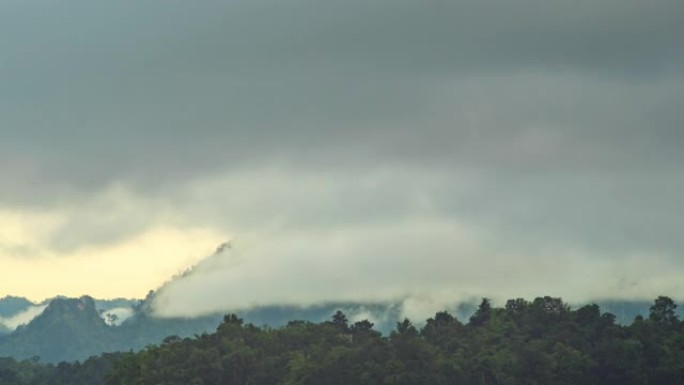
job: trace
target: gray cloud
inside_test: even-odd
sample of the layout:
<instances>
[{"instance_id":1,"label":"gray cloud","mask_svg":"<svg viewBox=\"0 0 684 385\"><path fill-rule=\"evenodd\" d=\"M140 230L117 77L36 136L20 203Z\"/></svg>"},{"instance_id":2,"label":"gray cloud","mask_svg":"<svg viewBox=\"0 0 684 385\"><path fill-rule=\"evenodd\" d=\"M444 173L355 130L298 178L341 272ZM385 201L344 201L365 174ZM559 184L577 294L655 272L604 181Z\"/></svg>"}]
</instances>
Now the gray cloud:
<instances>
[{"instance_id":1,"label":"gray cloud","mask_svg":"<svg viewBox=\"0 0 684 385\"><path fill-rule=\"evenodd\" d=\"M92 3L5 2L2 14L4 58L2 68L3 153L29 186L13 193L13 198L36 194L44 201L43 189L31 189L32 177L63 193L106 185L114 178L132 179L137 184L149 181L152 172L158 181L182 179L246 163L274 161L301 152L306 154L339 146L344 152L369 152L386 142L390 152L396 144L421 157L434 151L415 145L415 138L429 141L425 144L460 142L472 130L486 140L528 124L554 125L557 114L573 121L586 114L619 115L606 123L607 116L587 117L592 123L580 126L600 134L623 129L621 123L647 118L652 134L677 134L677 118L667 106L681 98L682 50L675 38L683 33L677 16L684 13L677 1L661 1L647 6L616 1L582 3L439 1L429 2L399 1L314 3L310 1L272 2L208 2L197 6L174 1L158 4L125 1ZM445 111L486 109L469 113L491 122L464 126L461 120L451 125ZM418 125L430 135L412 135ZM17 152L32 154L28 159L17 159ZM650 106L655 123L643 109ZM669 91L671 102L659 100ZM499 115L502 119L484 117L483 113ZM632 111L634 102L647 105ZM6 183L15 186L21 181L11 180Z\"/></svg>"},{"instance_id":2,"label":"gray cloud","mask_svg":"<svg viewBox=\"0 0 684 385\"><path fill-rule=\"evenodd\" d=\"M0 4L0 117L0 207L53 211L63 218L42 246L26 245L26 250L47 248L65 255L80 247L119 242L160 224L185 227L209 227L262 242L272 236L284 251L281 286L300 283L298 270L285 268L287 257L309 264L339 234L344 244L334 258L349 258L353 267L368 259L376 265L340 271L357 277L365 290L403 298L411 294L394 288L396 282L416 282L405 288L421 288L437 270L411 276L417 265L428 263L463 275L451 291L476 292L477 269L510 258L521 274L545 255L579 275L584 267L609 274L605 262L615 270L615 286L602 292L603 276L590 274L580 283L602 295L620 293L619 282L637 282L645 293L651 282L648 264L680 266L682 208L678 201L684 191L681 124L684 95L684 51L682 47L684 4L675 0L658 0L648 3L617 1L371 1L237 1L224 2L78 1L69 3L8 1ZM476 227L466 247L452 243L450 231L426 234L421 225ZM398 237L408 239L398 250L376 246ZM276 258L276 246L264 246L257 258ZM373 279L390 265L397 276L386 281ZM326 278L340 267L333 263L314 271ZM499 290L524 284L528 279L504 281ZM640 269L621 262L645 255ZM312 302L304 294L293 288L295 302ZM300 232L308 232L307 241L285 242ZM436 244L434 253L421 253L416 246ZM541 277L534 288L553 287L553 282ZM277 298L265 294L250 301L261 304ZM434 288L449 292L448 277ZM373 254L362 252L366 244L380 249ZM559 291L573 292L570 280ZM251 281L235 279L251 291ZM365 230L381 240L358 235ZM398 255L406 263L390 264Z\"/></svg>"}]
</instances>

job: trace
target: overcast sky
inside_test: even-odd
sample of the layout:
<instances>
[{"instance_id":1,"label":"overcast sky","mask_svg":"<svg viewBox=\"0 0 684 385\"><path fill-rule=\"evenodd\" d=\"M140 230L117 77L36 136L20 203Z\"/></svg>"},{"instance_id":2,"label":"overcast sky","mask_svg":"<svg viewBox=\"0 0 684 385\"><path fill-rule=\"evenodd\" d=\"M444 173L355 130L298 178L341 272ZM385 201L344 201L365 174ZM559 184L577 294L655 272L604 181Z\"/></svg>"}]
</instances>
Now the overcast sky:
<instances>
[{"instance_id":1,"label":"overcast sky","mask_svg":"<svg viewBox=\"0 0 684 385\"><path fill-rule=\"evenodd\" d=\"M439 305L474 296L502 298L551 294L578 301L603 298L653 298L660 293L684 299L684 204L684 22L684 3L680 0L486 0L164 0L5 0L0 4L0 293L40 299L59 294L140 297L211 252L219 243L232 238L234 248L200 265L197 273L166 288L158 305L164 314L191 314L211 310L285 303L304 305L336 300L402 300Z\"/></svg>"}]
</instances>

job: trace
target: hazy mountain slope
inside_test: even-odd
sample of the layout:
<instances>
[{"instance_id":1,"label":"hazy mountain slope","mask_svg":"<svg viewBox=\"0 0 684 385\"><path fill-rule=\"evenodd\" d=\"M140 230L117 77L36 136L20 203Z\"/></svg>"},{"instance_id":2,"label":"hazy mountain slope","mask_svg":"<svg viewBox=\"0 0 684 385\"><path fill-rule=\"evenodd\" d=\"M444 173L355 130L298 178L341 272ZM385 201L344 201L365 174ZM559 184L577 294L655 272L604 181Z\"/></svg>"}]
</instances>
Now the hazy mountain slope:
<instances>
[{"instance_id":1,"label":"hazy mountain slope","mask_svg":"<svg viewBox=\"0 0 684 385\"><path fill-rule=\"evenodd\" d=\"M31 306L34 306L35 304L27 299L22 297L6 296L0 299L0 317L9 317L27 309Z\"/></svg>"},{"instance_id":2,"label":"hazy mountain slope","mask_svg":"<svg viewBox=\"0 0 684 385\"><path fill-rule=\"evenodd\" d=\"M109 329L97 312L94 301L90 296L77 299L57 298L52 300L43 313L24 326L20 326L0 343L0 356L12 356L19 359L34 357L40 357L43 361L54 362L81 359L107 350L111 340Z\"/></svg>"},{"instance_id":3,"label":"hazy mountain slope","mask_svg":"<svg viewBox=\"0 0 684 385\"><path fill-rule=\"evenodd\" d=\"M19 297L6 296L0 300L0 337L2 337L13 332L19 325L24 324L28 322L43 311L45 307L45 304L37 305L25 298Z\"/></svg>"},{"instance_id":4,"label":"hazy mountain slope","mask_svg":"<svg viewBox=\"0 0 684 385\"><path fill-rule=\"evenodd\" d=\"M77 299L60 297L53 299L42 313L26 325L20 326L16 330L0 339L0 357L9 356L19 359L38 357L45 362L53 362L82 360L90 356L106 352L137 350L151 344L160 343L167 335L177 335L183 337L214 331L220 320L221 316L202 317L191 319L160 319L152 317L145 310L145 306L138 306L133 317L120 326L110 326L102 318L93 298L86 296ZM127 304L128 302L114 304L116 305Z\"/></svg>"},{"instance_id":5,"label":"hazy mountain slope","mask_svg":"<svg viewBox=\"0 0 684 385\"><path fill-rule=\"evenodd\" d=\"M94 299L95 304L97 311L105 311L118 308L131 308L139 304L140 300L136 299L118 298L113 299Z\"/></svg>"}]
</instances>

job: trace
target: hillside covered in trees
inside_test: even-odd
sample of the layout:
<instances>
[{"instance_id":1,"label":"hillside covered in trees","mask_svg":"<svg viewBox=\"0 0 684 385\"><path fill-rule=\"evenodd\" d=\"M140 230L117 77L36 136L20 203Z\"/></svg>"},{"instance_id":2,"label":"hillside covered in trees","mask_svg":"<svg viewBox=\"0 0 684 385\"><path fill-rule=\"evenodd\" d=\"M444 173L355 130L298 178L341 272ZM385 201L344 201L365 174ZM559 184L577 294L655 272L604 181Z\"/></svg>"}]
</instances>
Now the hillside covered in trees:
<instances>
[{"instance_id":1,"label":"hillside covered in trees","mask_svg":"<svg viewBox=\"0 0 684 385\"><path fill-rule=\"evenodd\" d=\"M36 360L16 361L10 358L0 360L0 384L73 384L285 384L289 385L364 384L552 384L626 385L631 384L684 384L684 323L678 319L675 303L669 297L658 297L651 307L649 317L638 317L629 327L616 323L614 314L602 313L598 305L588 305L574 310L557 298L539 297L530 302L522 299L509 300L504 307L494 308L486 298L465 324L447 312L439 312L418 329L406 318L388 335L381 335L368 320L350 323L342 312L336 312L330 321L319 323L292 321L280 328L259 327L245 323L235 315L226 315L215 333L198 335L193 338L168 337L159 346L150 346L139 352L114 353L93 357L81 363L42 364Z\"/></svg>"}]
</instances>

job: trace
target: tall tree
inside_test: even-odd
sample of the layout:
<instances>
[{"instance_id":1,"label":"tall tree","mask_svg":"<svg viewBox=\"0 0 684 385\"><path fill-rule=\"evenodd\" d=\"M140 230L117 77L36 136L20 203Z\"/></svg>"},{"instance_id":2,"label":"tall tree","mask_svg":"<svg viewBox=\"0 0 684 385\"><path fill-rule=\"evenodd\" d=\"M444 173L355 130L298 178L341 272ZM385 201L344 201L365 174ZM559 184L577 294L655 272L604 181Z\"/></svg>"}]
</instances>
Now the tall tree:
<instances>
[{"instance_id":1,"label":"tall tree","mask_svg":"<svg viewBox=\"0 0 684 385\"><path fill-rule=\"evenodd\" d=\"M672 299L666 296L659 296L654 302L650 309L649 319L654 322L658 324L664 325L671 326L678 324L678 318L676 312L677 306Z\"/></svg>"}]
</instances>

